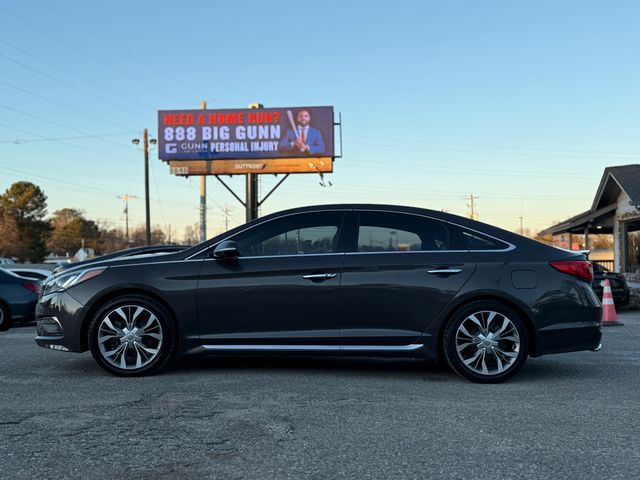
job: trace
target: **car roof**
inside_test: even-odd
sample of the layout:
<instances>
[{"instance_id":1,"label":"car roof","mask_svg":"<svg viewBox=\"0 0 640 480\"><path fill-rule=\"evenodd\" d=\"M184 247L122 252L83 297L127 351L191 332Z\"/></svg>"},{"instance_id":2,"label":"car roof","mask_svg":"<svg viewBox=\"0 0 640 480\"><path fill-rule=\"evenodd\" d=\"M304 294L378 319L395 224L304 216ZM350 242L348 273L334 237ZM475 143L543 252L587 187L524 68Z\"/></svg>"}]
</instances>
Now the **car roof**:
<instances>
[{"instance_id":1,"label":"car roof","mask_svg":"<svg viewBox=\"0 0 640 480\"><path fill-rule=\"evenodd\" d=\"M454 224L492 236L516 245L528 244L534 247L552 248L537 241L495 226L446 212L413 206L369 203L343 203L339 204L326 204L298 207L272 213L246 223L189 248L181 252L186 259L200 252L204 248L227 238L255 225L280 217L300 213L307 213L316 211L339 210L345 211L352 210L371 210L412 214L430 217Z\"/></svg>"}]
</instances>

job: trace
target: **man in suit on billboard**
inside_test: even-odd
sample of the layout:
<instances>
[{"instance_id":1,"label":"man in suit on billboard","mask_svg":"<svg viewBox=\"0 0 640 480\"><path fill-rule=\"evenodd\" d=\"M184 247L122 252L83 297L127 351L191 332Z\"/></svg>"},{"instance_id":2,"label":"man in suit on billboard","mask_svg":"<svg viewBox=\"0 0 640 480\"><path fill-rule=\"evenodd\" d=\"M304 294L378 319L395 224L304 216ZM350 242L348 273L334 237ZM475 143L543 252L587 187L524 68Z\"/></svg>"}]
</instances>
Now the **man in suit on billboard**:
<instances>
[{"instance_id":1,"label":"man in suit on billboard","mask_svg":"<svg viewBox=\"0 0 640 480\"><path fill-rule=\"evenodd\" d=\"M313 155L322 155L325 151L325 147L321 131L310 126L311 116L308 110L301 110L296 113L295 129L289 129L284 137L280 140L279 145L280 149L294 153Z\"/></svg>"}]
</instances>

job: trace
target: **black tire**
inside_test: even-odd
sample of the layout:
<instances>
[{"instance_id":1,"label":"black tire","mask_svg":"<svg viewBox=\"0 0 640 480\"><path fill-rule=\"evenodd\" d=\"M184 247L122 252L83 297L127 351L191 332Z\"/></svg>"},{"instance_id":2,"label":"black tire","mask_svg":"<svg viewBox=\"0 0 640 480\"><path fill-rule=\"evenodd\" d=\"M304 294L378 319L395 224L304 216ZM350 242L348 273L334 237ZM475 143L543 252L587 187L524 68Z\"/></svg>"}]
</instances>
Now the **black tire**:
<instances>
[{"instance_id":1,"label":"black tire","mask_svg":"<svg viewBox=\"0 0 640 480\"><path fill-rule=\"evenodd\" d=\"M4 303L0 302L0 331L6 331L11 327L13 323L12 318L10 312L8 308Z\"/></svg>"},{"instance_id":2,"label":"black tire","mask_svg":"<svg viewBox=\"0 0 640 480\"><path fill-rule=\"evenodd\" d=\"M0 302L0 332L5 332L10 329L13 324L13 321L11 317L11 313L8 308L4 303Z\"/></svg>"},{"instance_id":3,"label":"black tire","mask_svg":"<svg viewBox=\"0 0 640 480\"><path fill-rule=\"evenodd\" d=\"M475 301L464 306L452 315L445 328L443 339L443 349L448 363L455 372L472 381L480 383L499 383L513 376L523 367L528 355L528 334L525 324L516 311L508 306L496 301ZM487 328L478 327L474 319Z\"/></svg>"},{"instance_id":4,"label":"black tire","mask_svg":"<svg viewBox=\"0 0 640 480\"><path fill-rule=\"evenodd\" d=\"M92 318L88 331L88 343L93 357L100 367L113 375L130 377L148 375L156 372L163 368L174 352L176 340L175 330L171 315L163 305L148 296L136 294L127 294L113 299L101 307ZM149 332L138 334L149 321L154 323ZM123 352L120 356L107 354L121 348ZM148 351L157 353L147 355L151 358L144 358ZM138 308L143 310L136 318ZM150 319L153 315L157 322ZM126 365L121 369L122 362ZM140 365L136 363L131 366L136 360ZM109 325L114 326L113 331ZM159 335L161 339L154 338ZM145 363L141 363L141 357ZM118 311L123 312L123 316Z\"/></svg>"}]
</instances>

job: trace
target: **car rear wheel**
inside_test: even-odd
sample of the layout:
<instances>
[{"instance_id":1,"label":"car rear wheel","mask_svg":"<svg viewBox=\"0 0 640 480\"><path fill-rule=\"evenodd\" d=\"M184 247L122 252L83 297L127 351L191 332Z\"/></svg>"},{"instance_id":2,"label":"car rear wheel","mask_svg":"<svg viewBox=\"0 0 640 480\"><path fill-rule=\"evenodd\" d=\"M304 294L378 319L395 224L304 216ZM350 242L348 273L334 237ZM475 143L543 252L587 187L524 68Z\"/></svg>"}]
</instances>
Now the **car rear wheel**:
<instances>
[{"instance_id":1,"label":"car rear wheel","mask_svg":"<svg viewBox=\"0 0 640 480\"><path fill-rule=\"evenodd\" d=\"M89 328L89 344L93 357L100 366L110 373L120 376L138 376L150 374L159 370L164 366L172 354L175 340L171 317L164 307L153 299L140 295L124 295L109 302L100 308L93 318Z\"/></svg>"},{"instance_id":2,"label":"car rear wheel","mask_svg":"<svg viewBox=\"0 0 640 480\"><path fill-rule=\"evenodd\" d=\"M501 303L492 301L477 301L465 306L456 312L448 322L443 339L446 358L453 370L466 378L479 383L497 383L505 380L516 374L524 366L528 353L528 335L524 323L513 309Z\"/></svg>"},{"instance_id":3,"label":"car rear wheel","mask_svg":"<svg viewBox=\"0 0 640 480\"><path fill-rule=\"evenodd\" d=\"M4 304L0 303L0 331L6 331L11 327L12 323L12 319L8 308Z\"/></svg>"}]
</instances>

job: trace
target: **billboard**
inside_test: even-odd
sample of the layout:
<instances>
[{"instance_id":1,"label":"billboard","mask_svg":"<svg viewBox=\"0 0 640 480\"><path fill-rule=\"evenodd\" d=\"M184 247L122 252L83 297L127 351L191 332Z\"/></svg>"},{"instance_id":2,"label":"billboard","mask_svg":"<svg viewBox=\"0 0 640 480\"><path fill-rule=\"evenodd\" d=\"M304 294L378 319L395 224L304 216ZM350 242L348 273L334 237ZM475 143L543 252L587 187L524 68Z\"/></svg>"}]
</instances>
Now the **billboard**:
<instances>
[{"instance_id":1,"label":"billboard","mask_svg":"<svg viewBox=\"0 0 640 480\"><path fill-rule=\"evenodd\" d=\"M166 161L204 160L264 160L290 158L334 157L334 127L333 106L323 107L298 107L247 109L187 110L162 110L158 112L158 122L159 158Z\"/></svg>"}]
</instances>

